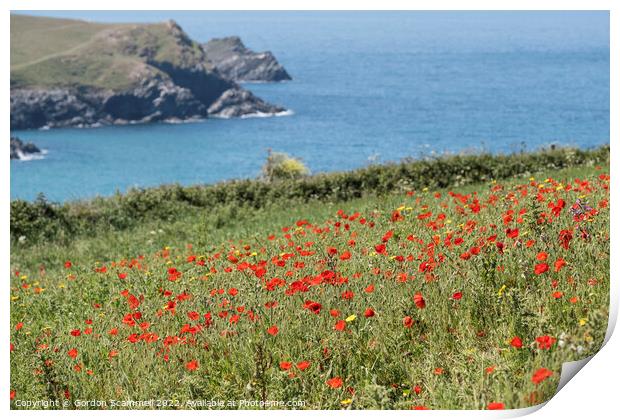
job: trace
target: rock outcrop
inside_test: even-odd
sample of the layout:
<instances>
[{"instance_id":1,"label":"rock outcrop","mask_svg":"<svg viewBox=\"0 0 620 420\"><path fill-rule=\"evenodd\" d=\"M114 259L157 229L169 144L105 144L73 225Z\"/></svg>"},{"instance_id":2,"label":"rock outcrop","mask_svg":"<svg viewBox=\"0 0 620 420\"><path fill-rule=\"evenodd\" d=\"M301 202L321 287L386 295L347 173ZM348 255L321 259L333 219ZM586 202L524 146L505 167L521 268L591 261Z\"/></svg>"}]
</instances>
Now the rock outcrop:
<instances>
[{"instance_id":1,"label":"rock outcrop","mask_svg":"<svg viewBox=\"0 0 620 420\"><path fill-rule=\"evenodd\" d=\"M270 51L257 53L247 48L238 36L229 37L213 39L202 45L208 58L213 64L217 70L224 78L238 82L271 82L291 80L290 76Z\"/></svg>"},{"instance_id":2,"label":"rock outcrop","mask_svg":"<svg viewBox=\"0 0 620 420\"><path fill-rule=\"evenodd\" d=\"M160 24L96 24L71 20L92 38L64 50L71 39L58 43L59 33L72 25L58 25L55 19L17 16L11 15L12 35L23 30L25 35L17 38L17 45L11 44L11 129L49 128L70 126L83 127L113 124L142 123L158 121L199 119L214 115L221 117L239 117L252 114L279 114L285 109L267 103L220 74L209 60L202 46L194 41L173 21ZM23 54L18 48L29 48L24 39L29 35L28 27L34 25L39 29L47 24L54 33L54 38L40 40L42 44L36 52Z\"/></svg>"},{"instance_id":3,"label":"rock outcrop","mask_svg":"<svg viewBox=\"0 0 620 420\"><path fill-rule=\"evenodd\" d=\"M83 87L73 88L33 89L12 89L11 94L11 129L48 128L69 126L76 127L86 127L113 124L142 123L175 119L205 118L207 114L207 107L194 96L190 90L178 86L169 81L150 79L135 88L118 92L107 90Z\"/></svg>"},{"instance_id":4,"label":"rock outcrop","mask_svg":"<svg viewBox=\"0 0 620 420\"><path fill-rule=\"evenodd\" d=\"M10 137L10 159L15 159L19 160L21 159L25 159L33 155L40 154L41 150L36 146L32 143L25 143L17 137Z\"/></svg>"},{"instance_id":5,"label":"rock outcrop","mask_svg":"<svg viewBox=\"0 0 620 420\"><path fill-rule=\"evenodd\" d=\"M276 115L284 113L286 110L283 108L274 106L266 103L247 90L236 88L231 88L223 93L208 109L209 115L224 118L228 118L250 116L255 116Z\"/></svg>"}]
</instances>

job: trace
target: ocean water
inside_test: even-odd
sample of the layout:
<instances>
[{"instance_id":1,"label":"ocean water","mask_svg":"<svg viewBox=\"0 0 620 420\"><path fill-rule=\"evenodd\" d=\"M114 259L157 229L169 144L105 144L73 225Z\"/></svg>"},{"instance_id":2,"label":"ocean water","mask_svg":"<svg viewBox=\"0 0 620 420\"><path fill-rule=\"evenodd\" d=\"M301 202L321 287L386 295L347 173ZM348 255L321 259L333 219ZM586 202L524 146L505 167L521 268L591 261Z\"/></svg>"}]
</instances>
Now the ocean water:
<instances>
[{"instance_id":1,"label":"ocean water","mask_svg":"<svg viewBox=\"0 0 620 420\"><path fill-rule=\"evenodd\" d=\"M246 85L258 96L291 109L294 115L268 118L212 119L194 123L141 125L82 129L64 129L17 131L12 133L47 150L43 159L11 162L11 198L34 199L40 191L53 201L73 200L166 183L210 183L233 178L252 178L258 175L269 148L302 158L313 172L344 170L366 165L371 161L397 161L403 158L476 150L506 152L543 147L552 144L591 147L609 143L609 16L607 12L128 12L32 12L34 14L104 21L141 22L175 19L194 40L205 41L213 37L240 35L247 46L257 51L271 50L292 76L293 82Z\"/></svg>"}]
</instances>

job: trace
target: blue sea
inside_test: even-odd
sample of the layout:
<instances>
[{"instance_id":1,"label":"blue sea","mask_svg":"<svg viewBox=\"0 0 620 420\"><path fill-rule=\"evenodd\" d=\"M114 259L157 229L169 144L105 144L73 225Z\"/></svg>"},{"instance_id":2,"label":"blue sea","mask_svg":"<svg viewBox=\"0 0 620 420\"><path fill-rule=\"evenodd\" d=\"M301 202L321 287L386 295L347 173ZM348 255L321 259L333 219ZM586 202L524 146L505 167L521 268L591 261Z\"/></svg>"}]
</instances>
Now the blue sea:
<instances>
[{"instance_id":1,"label":"blue sea","mask_svg":"<svg viewBox=\"0 0 620 420\"><path fill-rule=\"evenodd\" d=\"M33 199L42 191L49 200L62 201L109 195L135 186L145 187L168 183L192 184L258 176L269 148L302 158L313 173L357 168L373 162L399 161L403 158L482 150L500 153L544 147L552 144L590 147L610 143L609 13L603 12L141 12L29 12L33 14L111 22L148 22L175 19L194 40L205 41L214 37L237 35L254 51L271 50L295 80L286 83L245 85L260 97L290 109L294 115L268 118L214 119L191 123L138 125L96 128L17 131L12 133L47 150L43 159L11 162L11 198Z\"/></svg>"}]
</instances>

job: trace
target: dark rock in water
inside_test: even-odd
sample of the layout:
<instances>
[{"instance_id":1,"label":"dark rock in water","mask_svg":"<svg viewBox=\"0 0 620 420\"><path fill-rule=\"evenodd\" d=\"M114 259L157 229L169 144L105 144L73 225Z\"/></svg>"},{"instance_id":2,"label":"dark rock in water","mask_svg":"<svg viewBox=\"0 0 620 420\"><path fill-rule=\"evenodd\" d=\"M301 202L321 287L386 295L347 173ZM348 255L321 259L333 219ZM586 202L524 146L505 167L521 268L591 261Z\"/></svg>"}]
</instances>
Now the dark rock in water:
<instances>
[{"instance_id":1,"label":"dark rock in water","mask_svg":"<svg viewBox=\"0 0 620 420\"><path fill-rule=\"evenodd\" d=\"M41 153L41 150L32 143L24 143L21 139L14 137L10 137L10 159L22 159L29 155Z\"/></svg>"},{"instance_id":2,"label":"dark rock in water","mask_svg":"<svg viewBox=\"0 0 620 420\"><path fill-rule=\"evenodd\" d=\"M213 39L202 45L205 51L208 59L214 65L216 69L224 78L238 82L252 81L269 82L291 80L290 76L270 51L257 53L245 47L245 46L239 37L233 36L231 37Z\"/></svg>"},{"instance_id":3,"label":"dark rock in water","mask_svg":"<svg viewBox=\"0 0 620 420\"><path fill-rule=\"evenodd\" d=\"M227 118L249 116L262 116L275 115L286 111L284 108L268 104L248 91L240 88L234 88L226 91L209 107L208 112L210 115L222 118Z\"/></svg>"}]
</instances>

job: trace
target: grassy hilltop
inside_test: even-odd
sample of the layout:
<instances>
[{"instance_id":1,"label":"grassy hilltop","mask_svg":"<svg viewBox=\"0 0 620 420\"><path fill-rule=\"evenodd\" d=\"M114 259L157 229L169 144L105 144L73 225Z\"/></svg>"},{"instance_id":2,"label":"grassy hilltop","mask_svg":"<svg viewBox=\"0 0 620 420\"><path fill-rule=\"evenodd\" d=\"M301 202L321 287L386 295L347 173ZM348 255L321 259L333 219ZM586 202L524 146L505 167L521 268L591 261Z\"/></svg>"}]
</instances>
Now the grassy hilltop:
<instances>
[{"instance_id":1,"label":"grassy hilltop","mask_svg":"<svg viewBox=\"0 0 620 420\"><path fill-rule=\"evenodd\" d=\"M568 150L503 157L481 156L408 163L270 185L250 182L227 183L212 187L178 187L150 189L116 197L56 207L43 203L12 202L11 229L51 229L58 237L38 236L31 230L23 242L14 237L11 253L11 407L19 400L58 400L71 406L75 400L106 400L109 408L123 408L122 401L155 399L153 408L208 408L191 403L197 400L301 400L306 405L275 408L435 408L470 409L526 407L547 400L556 390L562 363L594 354L603 342L609 309L609 148L585 152Z\"/></svg>"},{"instance_id":2,"label":"grassy hilltop","mask_svg":"<svg viewBox=\"0 0 620 420\"><path fill-rule=\"evenodd\" d=\"M113 24L95 23L76 20L15 15L11 15L11 87L56 87L82 85L108 89L125 89L144 77L163 74L153 63L164 63L184 67L203 64L208 71L212 68L199 44L187 38L173 22L148 24Z\"/></svg>"}]
</instances>

